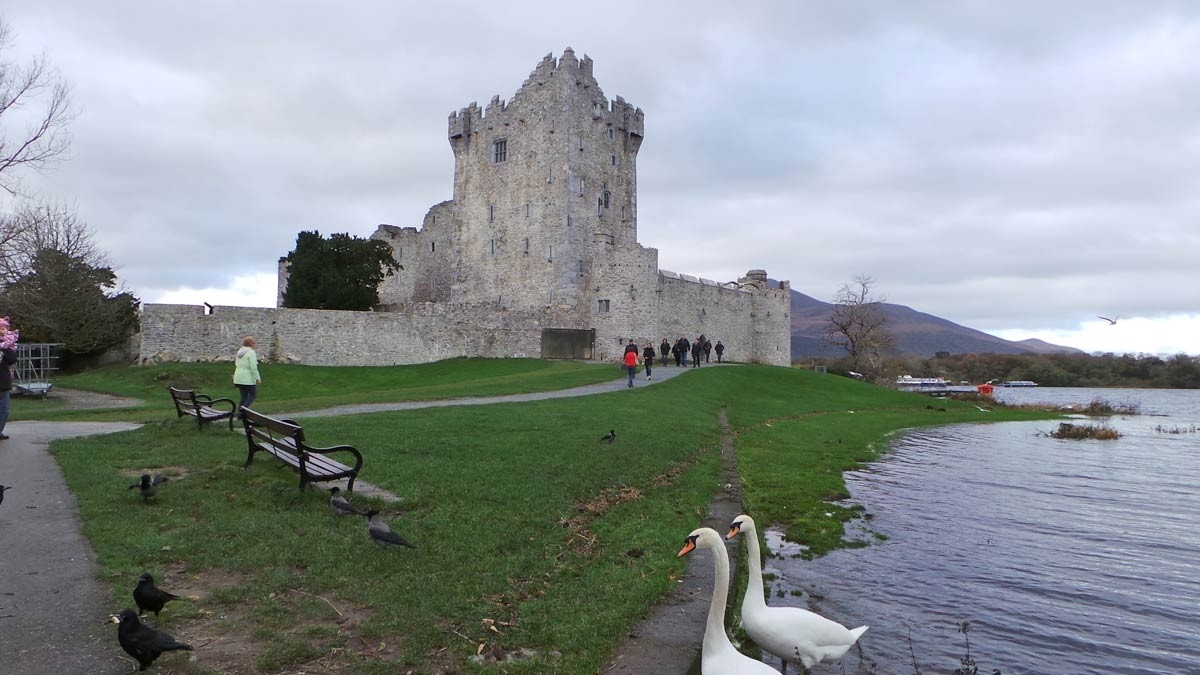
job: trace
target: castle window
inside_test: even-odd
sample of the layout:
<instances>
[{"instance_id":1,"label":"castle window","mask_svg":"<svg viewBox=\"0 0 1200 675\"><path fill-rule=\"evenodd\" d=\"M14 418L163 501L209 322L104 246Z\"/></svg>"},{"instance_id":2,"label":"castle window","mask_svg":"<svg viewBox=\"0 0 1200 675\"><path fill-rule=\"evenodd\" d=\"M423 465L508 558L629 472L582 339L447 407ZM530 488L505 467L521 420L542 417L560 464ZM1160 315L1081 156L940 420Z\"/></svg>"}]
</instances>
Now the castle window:
<instances>
[{"instance_id":1,"label":"castle window","mask_svg":"<svg viewBox=\"0 0 1200 675\"><path fill-rule=\"evenodd\" d=\"M610 154L610 164L615 167L617 164L617 159L615 154Z\"/></svg>"},{"instance_id":2,"label":"castle window","mask_svg":"<svg viewBox=\"0 0 1200 675\"><path fill-rule=\"evenodd\" d=\"M584 143L583 136L581 135L579 136L578 137L578 149L581 151L585 150L584 149Z\"/></svg>"},{"instance_id":3,"label":"castle window","mask_svg":"<svg viewBox=\"0 0 1200 675\"><path fill-rule=\"evenodd\" d=\"M610 313L610 300L606 299L601 299L596 302L598 302L597 313Z\"/></svg>"},{"instance_id":4,"label":"castle window","mask_svg":"<svg viewBox=\"0 0 1200 675\"><path fill-rule=\"evenodd\" d=\"M494 256L496 251L496 247L494 238L489 242L490 244L490 255Z\"/></svg>"},{"instance_id":5,"label":"castle window","mask_svg":"<svg viewBox=\"0 0 1200 675\"><path fill-rule=\"evenodd\" d=\"M611 126L608 130L608 138L610 141L615 140L615 131Z\"/></svg>"},{"instance_id":6,"label":"castle window","mask_svg":"<svg viewBox=\"0 0 1200 675\"><path fill-rule=\"evenodd\" d=\"M622 204L621 211L621 219L624 221L627 217L627 213L626 206Z\"/></svg>"},{"instance_id":7,"label":"castle window","mask_svg":"<svg viewBox=\"0 0 1200 675\"><path fill-rule=\"evenodd\" d=\"M585 185L584 181L581 177L578 182L578 193L581 197L585 192Z\"/></svg>"},{"instance_id":8,"label":"castle window","mask_svg":"<svg viewBox=\"0 0 1200 675\"><path fill-rule=\"evenodd\" d=\"M489 204L488 209L488 222L490 223L494 222L495 208L495 204Z\"/></svg>"},{"instance_id":9,"label":"castle window","mask_svg":"<svg viewBox=\"0 0 1200 675\"><path fill-rule=\"evenodd\" d=\"M610 207L610 201L611 193L606 189L602 194L601 200L602 202L602 206L606 209Z\"/></svg>"},{"instance_id":10,"label":"castle window","mask_svg":"<svg viewBox=\"0 0 1200 675\"><path fill-rule=\"evenodd\" d=\"M552 245L548 247L547 258L548 258L548 262L552 262L553 260L553 247Z\"/></svg>"},{"instance_id":11,"label":"castle window","mask_svg":"<svg viewBox=\"0 0 1200 675\"><path fill-rule=\"evenodd\" d=\"M431 245L431 252L435 252L436 250L436 243L431 241L430 243Z\"/></svg>"},{"instance_id":12,"label":"castle window","mask_svg":"<svg viewBox=\"0 0 1200 675\"><path fill-rule=\"evenodd\" d=\"M527 202L525 205L525 217L529 219L531 212L531 208L529 203Z\"/></svg>"},{"instance_id":13,"label":"castle window","mask_svg":"<svg viewBox=\"0 0 1200 675\"><path fill-rule=\"evenodd\" d=\"M524 254L528 256L530 249L530 241L528 237L524 239Z\"/></svg>"},{"instance_id":14,"label":"castle window","mask_svg":"<svg viewBox=\"0 0 1200 675\"><path fill-rule=\"evenodd\" d=\"M552 167L548 170L547 181L548 184L553 182L553 169Z\"/></svg>"},{"instance_id":15,"label":"castle window","mask_svg":"<svg viewBox=\"0 0 1200 675\"><path fill-rule=\"evenodd\" d=\"M507 160L507 139L498 139L493 142L493 163L501 163Z\"/></svg>"},{"instance_id":16,"label":"castle window","mask_svg":"<svg viewBox=\"0 0 1200 675\"><path fill-rule=\"evenodd\" d=\"M578 272L581 276L585 271L584 262L581 258L578 261Z\"/></svg>"},{"instance_id":17,"label":"castle window","mask_svg":"<svg viewBox=\"0 0 1200 675\"><path fill-rule=\"evenodd\" d=\"M598 196L597 201L597 205L596 212L598 216L602 213L603 205L604 199L603 201L603 196Z\"/></svg>"}]
</instances>

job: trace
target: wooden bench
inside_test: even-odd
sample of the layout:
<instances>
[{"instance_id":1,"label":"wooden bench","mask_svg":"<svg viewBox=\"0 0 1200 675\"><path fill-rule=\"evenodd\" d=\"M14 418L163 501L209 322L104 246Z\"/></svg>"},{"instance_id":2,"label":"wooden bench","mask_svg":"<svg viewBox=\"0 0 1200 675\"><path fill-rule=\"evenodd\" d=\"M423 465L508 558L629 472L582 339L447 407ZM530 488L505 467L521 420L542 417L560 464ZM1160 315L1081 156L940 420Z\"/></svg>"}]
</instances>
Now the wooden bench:
<instances>
[{"instance_id":1,"label":"wooden bench","mask_svg":"<svg viewBox=\"0 0 1200 675\"><path fill-rule=\"evenodd\" d=\"M180 389L168 387L177 412L177 417L193 416L197 419L198 428L202 429L204 423L220 421L225 419L229 420L229 429L233 430L233 420L235 416L237 405L232 399L226 398L215 399L188 389ZM220 409L228 404L229 410Z\"/></svg>"},{"instance_id":2,"label":"wooden bench","mask_svg":"<svg viewBox=\"0 0 1200 675\"><path fill-rule=\"evenodd\" d=\"M273 418L243 407L240 413L248 441L248 458L243 468L249 467L256 452L264 452L273 456L291 467L299 473L301 490L313 482L328 481L349 478L346 492L352 492L355 480L361 468L363 460L359 451L352 446L344 445L322 448L309 446L306 442L302 427L291 420ZM354 457L354 466L350 467L326 456L334 452L348 452Z\"/></svg>"}]
</instances>

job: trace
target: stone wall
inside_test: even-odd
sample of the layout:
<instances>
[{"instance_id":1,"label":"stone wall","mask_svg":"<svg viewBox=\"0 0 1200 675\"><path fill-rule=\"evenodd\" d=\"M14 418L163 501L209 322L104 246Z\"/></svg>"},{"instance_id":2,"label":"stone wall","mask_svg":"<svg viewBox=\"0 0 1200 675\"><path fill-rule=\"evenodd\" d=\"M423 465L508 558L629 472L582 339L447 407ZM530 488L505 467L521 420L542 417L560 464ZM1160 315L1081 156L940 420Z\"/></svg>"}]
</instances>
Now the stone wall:
<instances>
[{"instance_id":1,"label":"stone wall","mask_svg":"<svg viewBox=\"0 0 1200 675\"><path fill-rule=\"evenodd\" d=\"M251 335L258 339L260 359L270 361L329 366L368 366L424 363L456 357L515 358L540 358L542 327L561 327L563 321L552 307L538 313L504 309L484 304L446 303L412 303L393 312L361 312L216 306L211 314L204 314L203 306L156 304L143 305L139 363L231 361L244 336Z\"/></svg>"}]
</instances>

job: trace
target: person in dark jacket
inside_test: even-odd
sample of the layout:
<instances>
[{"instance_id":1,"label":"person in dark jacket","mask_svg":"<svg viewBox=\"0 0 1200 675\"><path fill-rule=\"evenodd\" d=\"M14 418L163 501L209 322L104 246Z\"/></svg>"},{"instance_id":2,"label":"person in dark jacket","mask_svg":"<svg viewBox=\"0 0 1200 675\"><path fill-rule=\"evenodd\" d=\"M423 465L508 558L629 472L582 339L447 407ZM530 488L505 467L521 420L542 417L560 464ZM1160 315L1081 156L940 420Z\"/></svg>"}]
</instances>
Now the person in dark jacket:
<instances>
[{"instance_id":1,"label":"person in dark jacket","mask_svg":"<svg viewBox=\"0 0 1200 675\"><path fill-rule=\"evenodd\" d=\"M712 350L713 346L711 340L705 339L703 346L704 361L706 364L710 362L710 354Z\"/></svg>"},{"instance_id":2,"label":"person in dark jacket","mask_svg":"<svg viewBox=\"0 0 1200 675\"><path fill-rule=\"evenodd\" d=\"M722 363L722 356L725 348L721 340L718 340L714 348L716 354L718 359L718 363Z\"/></svg>"},{"instance_id":3,"label":"person in dark jacket","mask_svg":"<svg viewBox=\"0 0 1200 675\"><path fill-rule=\"evenodd\" d=\"M655 349L652 343L648 342L643 349L642 356L646 374L646 379L651 381L652 369L653 364L656 354Z\"/></svg>"},{"instance_id":4,"label":"person in dark jacket","mask_svg":"<svg viewBox=\"0 0 1200 675\"><path fill-rule=\"evenodd\" d=\"M676 366L678 367L681 366L682 356L681 352L680 341L676 340L672 347L672 352Z\"/></svg>"},{"instance_id":5,"label":"person in dark jacket","mask_svg":"<svg viewBox=\"0 0 1200 675\"><path fill-rule=\"evenodd\" d=\"M0 344L6 345L0 348L0 440L6 440L10 437L3 433L9 415L12 384L12 373L11 368L17 361L17 353L15 347L15 342L9 335L9 327L8 322L5 318L0 320Z\"/></svg>"},{"instance_id":6,"label":"person in dark jacket","mask_svg":"<svg viewBox=\"0 0 1200 675\"><path fill-rule=\"evenodd\" d=\"M698 338L691 344L692 367L699 367L702 351L702 341Z\"/></svg>"},{"instance_id":7,"label":"person in dark jacket","mask_svg":"<svg viewBox=\"0 0 1200 675\"><path fill-rule=\"evenodd\" d=\"M662 363L666 365L668 357L670 353L671 346L667 339L664 337L661 344L659 345L660 357Z\"/></svg>"}]
</instances>

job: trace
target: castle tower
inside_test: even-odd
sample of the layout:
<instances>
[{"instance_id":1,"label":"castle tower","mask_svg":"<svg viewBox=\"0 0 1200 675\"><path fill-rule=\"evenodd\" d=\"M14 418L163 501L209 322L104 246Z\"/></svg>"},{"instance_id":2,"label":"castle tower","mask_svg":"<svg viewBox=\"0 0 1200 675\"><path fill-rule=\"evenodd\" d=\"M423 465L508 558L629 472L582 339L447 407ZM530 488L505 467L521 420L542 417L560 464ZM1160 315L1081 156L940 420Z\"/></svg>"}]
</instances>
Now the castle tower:
<instances>
[{"instance_id":1,"label":"castle tower","mask_svg":"<svg viewBox=\"0 0 1200 675\"><path fill-rule=\"evenodd\" d=\"M563 306L589 310L597 257L615 247L637 246L636 156L643 140L644 113L619 97L609 102L593 76L591 58L578 59L569 47L558 60L547 54L509 102L495 96L484 110L474 103L449 116L448 137L455 156L453 199L457 238L453 245L457 261L450 295L455 302L492 302L511 307Z\"/></svg>"}]
</instances>

